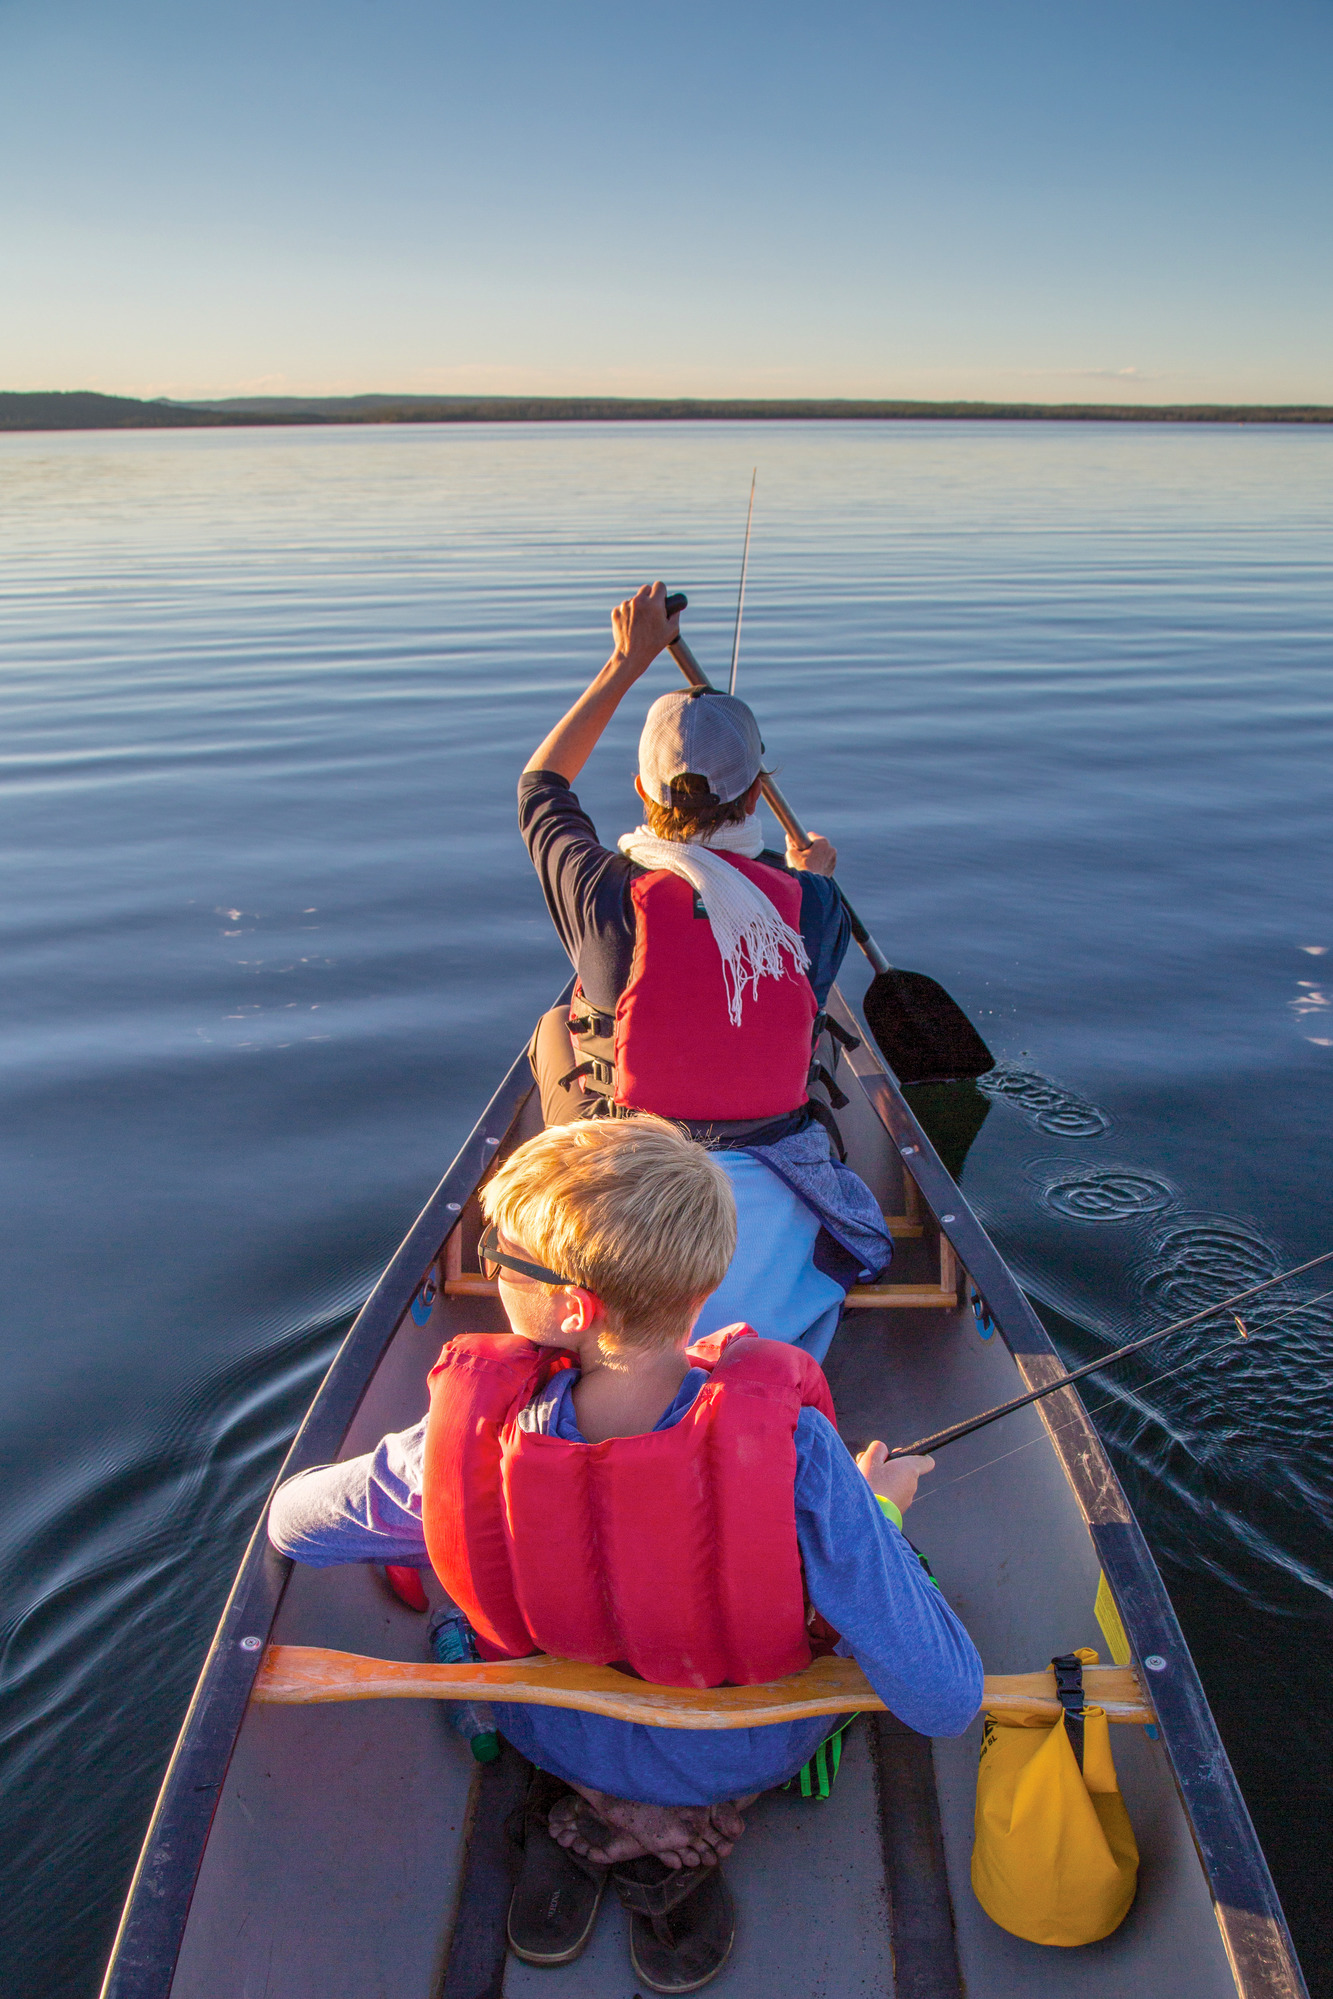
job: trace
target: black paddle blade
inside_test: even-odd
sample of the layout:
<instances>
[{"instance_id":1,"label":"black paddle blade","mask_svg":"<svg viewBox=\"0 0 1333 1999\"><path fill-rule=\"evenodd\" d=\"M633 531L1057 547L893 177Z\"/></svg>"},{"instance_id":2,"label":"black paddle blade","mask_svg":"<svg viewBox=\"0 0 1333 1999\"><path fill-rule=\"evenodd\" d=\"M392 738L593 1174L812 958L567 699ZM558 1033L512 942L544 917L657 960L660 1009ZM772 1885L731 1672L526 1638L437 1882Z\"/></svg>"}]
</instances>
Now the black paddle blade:
<instances>
[{"instance_id":1,"label":"black paddle blade","mask_svg":"<svg viewBox=\"0 0 1333 1999\"><path fill-rule=\"evenodd\" d=\"M875 1041L900 1085L974 1079L995 1067L994 1056L957 1004L938 982L926 974L893 968L876 974L863 1000L863 1014Z\"/></svg>"}]
</instances>

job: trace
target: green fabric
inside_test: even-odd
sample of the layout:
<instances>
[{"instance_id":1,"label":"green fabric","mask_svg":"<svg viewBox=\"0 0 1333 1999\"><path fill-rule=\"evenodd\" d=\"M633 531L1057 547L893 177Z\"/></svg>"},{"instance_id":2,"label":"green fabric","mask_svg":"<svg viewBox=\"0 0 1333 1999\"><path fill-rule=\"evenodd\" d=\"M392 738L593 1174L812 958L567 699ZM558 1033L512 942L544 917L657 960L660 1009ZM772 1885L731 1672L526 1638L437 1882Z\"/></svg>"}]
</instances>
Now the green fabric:
<instances>
[{"instance_id":1,"label":"green fabric","mask_svg":"<svg viewBox=\"0 0 1333 1999\"><path fill-rule=\"evenodd\" d=\"M897 1505L885 1496L876 1493L876 1498L883 1513L901 1531L903 1526L903 1516Z\"/></svg>"},{"instance_id":2,"label":"green fabric","mask_svg":"<svg viewBox=\"0 0 1333 1999\"><path fill-rule=\"evenodd\" d=\"M828 1799L840 1766L843 1734L857 1716L853 1716L816 1748L814 1754L782 1788L787 1789L797 1788L801 1797Z\"/></svg>"}]
</instances>

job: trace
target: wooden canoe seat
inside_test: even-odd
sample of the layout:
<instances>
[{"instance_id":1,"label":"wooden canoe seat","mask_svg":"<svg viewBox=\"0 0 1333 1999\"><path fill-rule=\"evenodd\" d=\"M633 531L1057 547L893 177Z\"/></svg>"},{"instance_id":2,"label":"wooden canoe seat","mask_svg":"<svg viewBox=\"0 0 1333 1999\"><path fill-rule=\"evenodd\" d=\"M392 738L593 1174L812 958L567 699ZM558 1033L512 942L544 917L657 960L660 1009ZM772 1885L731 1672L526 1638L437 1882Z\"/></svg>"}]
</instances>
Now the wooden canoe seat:
<instances>
[{"instance_id":1,"label":"wooden canoe seat","mask_svg":"<svg viewBox=\"0 0 1333 1999\"><path fill-rule=\"evenodd\" d=\"M570 1708L661 1728L718 1729L758 1726L853 1710L881 1711L885 1708L854 1661L830 1656L818 1659L797 1675L760 1685L699 1690L650 1685L609 1667L588 1666L539 1654L525 1660L456 1665L388 1661L317 1647L269 1645L251 1696L259 1703L300 1704L392 1698L475 1699ZM999 1715L1057 1717L1060 1711L1052 1669L1024 1674L986 1676L983 1708ZM1085 1694L1115 1722L1151 1723L1156 1719L1132 1666L1092 1666L1084 1669Z\"/></svg>"},{"instance_id":2,"label":"wooden canoe seat","mask_svg":"<svg viewBox=\"0 0 1333 1999\"><path fill-rule=\"evenodd\" d=\"M847 1294L847 1309L957 1309L959 1302L959 1268L949 1241L942 1233L939 1240L939 1281L919 1283L891 1282L856 1286ZM461 1229L456 1227L445 1244L439 1288L448 1296L473 1297L498 1297L498 1285L478 1271L462 1270ZM909 1174L904 1176L906 1213L884 1216L885 1223L895 1240L921 1239L926 1232L919 1197Z\"/></svg>"}]
</instances>

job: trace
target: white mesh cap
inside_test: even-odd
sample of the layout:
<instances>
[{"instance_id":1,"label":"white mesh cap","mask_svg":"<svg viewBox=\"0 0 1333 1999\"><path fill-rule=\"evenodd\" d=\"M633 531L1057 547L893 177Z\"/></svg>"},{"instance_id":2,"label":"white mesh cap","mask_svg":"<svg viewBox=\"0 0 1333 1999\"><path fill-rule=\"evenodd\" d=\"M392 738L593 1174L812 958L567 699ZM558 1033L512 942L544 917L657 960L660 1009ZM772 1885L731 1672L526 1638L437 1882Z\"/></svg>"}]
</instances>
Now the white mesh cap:
<instances>
[{"instance_id":1,"label":"white mesh cap","mask_svg":"<svg viewBox=\"0 0 1333 1999\"><path fill-rule=\"evenodd\" d=\"M753 713L741 699L715 690L684 688L660 696L648 710L639 745L639 775L646 793L661 806L672 804L671 782L689 771L704 777L717 804L731 803L742 795L763 769L763 745Z\"/></svg>"}]
</instances>

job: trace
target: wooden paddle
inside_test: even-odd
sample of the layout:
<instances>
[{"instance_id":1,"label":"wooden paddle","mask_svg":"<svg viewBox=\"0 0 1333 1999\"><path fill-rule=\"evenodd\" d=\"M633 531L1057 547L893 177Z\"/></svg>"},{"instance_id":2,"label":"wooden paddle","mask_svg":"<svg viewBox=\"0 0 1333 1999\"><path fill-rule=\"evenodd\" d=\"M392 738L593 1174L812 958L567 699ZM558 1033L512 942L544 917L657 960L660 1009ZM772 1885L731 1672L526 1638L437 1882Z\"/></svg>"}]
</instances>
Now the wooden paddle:
<instances>
[{"instance_id":1,"label":"wooden paddle","mask_svg":"<svg viewBox=\"0 0 1333 1999\"><path fill-rule=\"evenodd\" d=\"M573 1709L652 1726L677 1729L722 1729L761 1726L825 1714L885 1709L855 1661L827 1655L791 1677L755 1686L728 1686L702 1690L651 1685L609 1667L588 1666L543 1655L521 1660L457 1665L387 1661L313 1646L268 1646L253 1689L254 1701L269 1704L304 1704L392 1698L495 1701ZM1050 1667L1035 1673L985 1677L982 1708L998 1715L1056 1718L1061 1712ZM1085 1695L1114 1721L1148 1723L1156 1719L1132 1666L1093 1666L1084 1668Z\"/></svg>"},{"instance_id":2,"label":"wooden paddle","mask_svg":"<svg viewBox=\"0 0 1333 1999\"><path fill-rule=\"evenodd\" d=\"M929 975L892 967L840 888L839 892L854 936L876 973L862 1001L863 1014L880 1051L901 1085L974 1079L995 1067L993 1056L971 1022L944 988ZM763 796L789 838L801 849L810 846L810 837L770 775L762 779ZM688 683L697 687L712 687L685 639L678 637L668 648ZM675 616L688 605L684 594L675 592L666 598L667 615Z\"/></svg>"}]
</instances>

